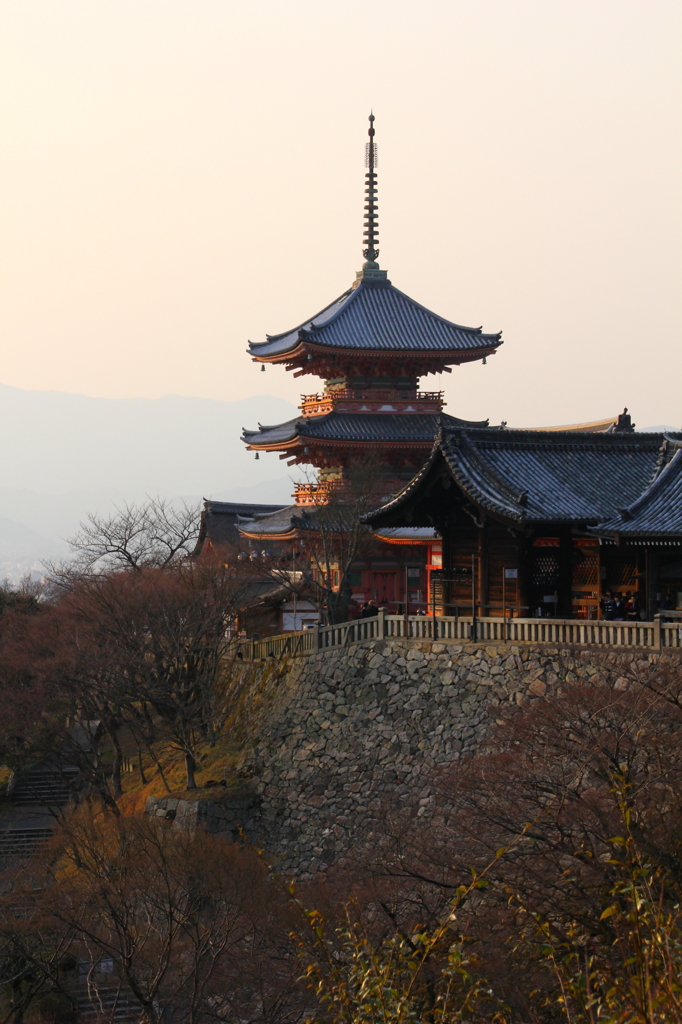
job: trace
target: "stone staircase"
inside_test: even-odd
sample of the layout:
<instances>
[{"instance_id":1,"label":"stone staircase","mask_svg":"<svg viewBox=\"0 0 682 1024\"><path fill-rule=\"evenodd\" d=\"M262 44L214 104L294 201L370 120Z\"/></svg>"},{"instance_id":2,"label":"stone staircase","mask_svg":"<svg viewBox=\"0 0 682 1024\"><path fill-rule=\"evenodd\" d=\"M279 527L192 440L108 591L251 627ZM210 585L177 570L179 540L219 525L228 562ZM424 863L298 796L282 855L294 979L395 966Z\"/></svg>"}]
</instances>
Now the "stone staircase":
<instances>
[{"instance_id":1,"label":"stone staircase","mask_svg":"<svg viewBox=\"0 0 682 1024\"><path fill-rule=\"evenodd\" d=\"M77 767L72 765L63 765L57 762L45 762L19 772L9 795L13 804L20 807L43 807L59 809L64 806L75 793L78 785L79 771Z\"/></svg>"},{"instance_id":2,"label":"stone staircase","mask_svg":"<svg viewBox=\"0 0 682 1024\"><path fill-rule=\"evenodd\" d=\"M4 863L29 857L48 841L53 831L57 814L77 792L80 779L79 769L75 765L65 764L54 758L34 765L17 773L10 784L9 794L9 805L0 820L0 862Z\"/></svg>"},{"instance_id":3,"label":"stone staircase","mask_svg":"<svg viewBox=\"0 0 682 1024\"><path fill-rule=\"evenodd\" d=\"M0 832L0 861L18 858L27 858L37 851L51 836L53 830L51 826L29 826L22 827L12 827Z\"/></svg>"},{"instance_id":4,"label":"stone staircase","mask_svg":"<svg viewBox=\"0 0 682 1024\"><path fill-rule=\"evenodd\" d=\"M113 985L109 986L98 985L96 995L92 995L85 990L81 991L76 998L79 1019L90 1024L97 1022L105 1022L105 1024L137 1024L141 1017L142 1013L138 1004L131 995Z\"/></svg>"}]
</instances>

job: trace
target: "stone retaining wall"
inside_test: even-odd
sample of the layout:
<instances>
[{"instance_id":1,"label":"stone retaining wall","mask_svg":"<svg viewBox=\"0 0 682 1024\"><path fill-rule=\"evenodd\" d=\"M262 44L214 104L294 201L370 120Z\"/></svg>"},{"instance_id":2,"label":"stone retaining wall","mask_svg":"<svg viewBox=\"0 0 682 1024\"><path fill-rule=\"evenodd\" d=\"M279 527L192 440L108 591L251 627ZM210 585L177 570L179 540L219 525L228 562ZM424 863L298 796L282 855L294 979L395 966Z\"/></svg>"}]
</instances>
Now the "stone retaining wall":
<instances>
[{"instance_id":1,"label":"stone retaining wall","mask_svg":"<svg viewBox=\"0 0 682 1024\"><path fill-rule=\"evenodd\" d=\"M259 801L252 796L237 798L230 795L216 801L196 800L189 800L171 797L148 797L146 804L146 813L152 816L160 817L173 822L173 826L193 830L200 826L210 833L223 834L232 841L238 838L238 823L250 818Z\"/></svg>"},{"instance_id":2,"label":"stone retaining wall","mask_svg":"<svg viewBox=\"0 0 682 1024\"><path fill-rule=\"evenodd\" d=\"M623 689L634 675L654 671L659 660L680 664L679 651L661 655L646 651L565 649L547 647L382 640L277 663L265 662L236 670L241 714L232 727L242 730L243 751L239 772L255 792L258 803L244 806L242 824L250 838L263 843L288 874L320 872L346 855L353 845L369 842L382 806L404 800L418 803L418 814L427 814L432 801L430 781L433 769L477 750L494 726L496 708L519 706L563 684L583 680Z\"/></svg>"}]
</instances>

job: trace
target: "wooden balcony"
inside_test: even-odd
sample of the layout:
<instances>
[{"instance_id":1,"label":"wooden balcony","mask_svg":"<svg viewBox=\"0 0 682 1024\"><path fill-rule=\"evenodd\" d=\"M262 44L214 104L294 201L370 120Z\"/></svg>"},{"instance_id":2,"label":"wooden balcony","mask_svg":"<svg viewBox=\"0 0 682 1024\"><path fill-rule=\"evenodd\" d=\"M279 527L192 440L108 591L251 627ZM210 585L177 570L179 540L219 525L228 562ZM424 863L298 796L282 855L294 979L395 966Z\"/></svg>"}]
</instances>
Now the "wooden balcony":
<instances>
[{"instance_id":1,"label":"wooden balcony","mask_svg":"<svg viewBox=\"0 0 682 1024\"><path fill-rule=\"evenodd\" d=\"M332 493L337 494L343 490L344 485L344 481L328 481L330 482L310 483L300 483L296 484L294 493L295 503L300 506L326 504Z\"/></svg>"},{"instance_id":2,"label":"wooden balcony","mask_svg":"<svg viewBox=\"0 0 682 1024\"><path fill-rule=\"evenodd\" d=\"M364 412L423 413L440 412L444 405L443 392L407 392L396 389L339 389L301 396L302 402L300 408L304 415L309 416L321 415L334 410L344 412Z\"/></svg>"}]
</instances>

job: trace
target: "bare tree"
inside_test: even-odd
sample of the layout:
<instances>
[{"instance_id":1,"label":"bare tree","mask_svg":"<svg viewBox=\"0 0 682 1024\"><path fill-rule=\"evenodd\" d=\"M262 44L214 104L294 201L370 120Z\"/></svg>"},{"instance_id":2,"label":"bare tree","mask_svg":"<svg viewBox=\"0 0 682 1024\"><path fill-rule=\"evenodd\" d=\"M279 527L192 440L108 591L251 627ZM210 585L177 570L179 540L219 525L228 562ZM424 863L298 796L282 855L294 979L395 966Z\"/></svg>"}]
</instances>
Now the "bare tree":
<instances>
[{"instance_id":1,"label":"bare tree","mask_svg":"<svg viewBox=\"0 0 682 1024\"><path fill-rule=\"evenodd\" d=\"M212 743L226 715L230 697L225 684L230 664L231 624L244 602L242 578L216 559L182 560L169 566L82 576L57 592L55 600L37 606L34 615L13 610L0 617L0 693L4 710L0 728L0 758L16 768L48 755L79 766L83 777L113 812L121 792L120 774L123 757L119 733L124 726L130 729L138 745L146 748L163 776L158 758L158 744L182 752L187 770L187 788L194 789L198 746ZM113 756L110 766L101 756L99 744L87 735L88 723L96 721L108 740Z\"/></svg>"},{"instance_id":2,"label":"bare tree","mask_svg":"<svg viewBox=\"0 0 682 1024\"><path fill-rule=\"evenodd\" d=\"M136 572L121 572L82 581L64 600L69 622L69 651L61 660L72 681L72 689L79 694L81 706L102 721L115 750L114 766L121 760L116 731L124 722L151 753L158 740L181 752L186 764L188 790L197 787L194 777L198 744L214 741L217 725L224 717L225 688L219 685L228 665L226 658L231 642L230 626L243 601L243 586L239 578L218 561L185 561L163 569L146 568ZM113 776L114 796L118 795L119 784Z\"/></svg>"},{"instance_id":3,"label":"bare tree","mask_svg":"<svg viewBox=\"0 0 682 1024\"><path fill-rule=\"evenodd\" d=\"M0 1022L20 1024L23 1012L36 1020L41 995L56 991L70 995L74 1003L86 997L95 1012L113 1001L121 1014L147 1024L169 1019L195 1024L227 1024L238 1019L266 1024L290 1024L301 1019L300 967L290 935L296 912L286 893L275 887L264 863L249 847L199 832L194 833L153 817L110 817L84 805L66 821L48 848L34 860L31 891L0 889L0 983L8 987L16 977L14 998Z\"/></svg>"},{"instance_id":4,"label":"bare tree","mask_svg":"<svg viewBox=\"0 0 682 1024\"><path fill-rule=\"evenodd\" d=\"M655 870L664 871L676 892L682 878L681 838L682 802L682 708L680 680L661 675L654 693L631 677L625 690L578 682L552 692L517 710L492 709L488 750L433 770L429 781L434 799L432 811L420 817L419 791L399 804L387 802L382 825L373 831L372 844L358 873L369 894L363 899L382 909L389 923L409 931L415 918L435 924L441 919L453 894L474 872L479 872L526 827L526 836L511 855L499 859L489 873L485 898L465 915L465 926L483 945L486 975L506 1001L516 1005L520 1020L532 1019L525 1000L529 990L555 986L555 979L546 980L545 966L532 966L526 947L519 946L519 907L543 920L572 921L588 942L609 950L615 939L610 918L604 914L604 895L618 880L613 847L614 837L624 835L622 797L627 801L628 829L642 857ZM527 990L516 982L520 972L527 973Z\"/></svg>"},{"instance_id":5,"label":"bare tree","mask_svg":"<svg viewBox=\"0 0 682 1024\"><path fill-rule=\"evenodd\" d=\"M381 462L371 456L357 460L349 469L342 488L329 491L325 502L304 510L293 520L302 537L285 552L263 550L251 563L251 573L267 577L279 583L292 593L312 600L331 623L347 621L352 593L350 575L353 566L373 544L373 533L363 520L365 515L375 507L384 495L384 472Z\"/></svg>"},{"instance_id":6,"label":"bare tree","mask_svg":"<svg viewBox=\"0 0 682 1024\"><path fill-rule=\"evenodd\" d=\"M51 577L58 583L69 583L83 574L93 575L117 569L125 569L139 572L145 567L165 568L190 554L198 535L201 514L199 506L190 506L183 502L178 505L157 497L140 504L125 504L108 515L90 513L78 532L68 541L74 557L70 562L47 565Z\"/></svg>"}]
</instances>

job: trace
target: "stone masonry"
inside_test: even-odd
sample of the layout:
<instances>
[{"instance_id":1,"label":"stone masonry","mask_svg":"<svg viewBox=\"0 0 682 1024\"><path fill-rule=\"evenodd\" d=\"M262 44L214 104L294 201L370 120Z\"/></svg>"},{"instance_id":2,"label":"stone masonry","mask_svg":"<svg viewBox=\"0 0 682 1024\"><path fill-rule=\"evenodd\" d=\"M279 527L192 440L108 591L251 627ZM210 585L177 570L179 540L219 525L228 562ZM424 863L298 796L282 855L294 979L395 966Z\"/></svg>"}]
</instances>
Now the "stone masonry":
<instances>
[{"instance_id":1,"label":"stone masonry","mask_svg":"<svg viewBox=\"0 0 682 1024\"><path fill-rule=\"evenodd\" d=\"M432 803L431 780L434 769L477 751L494 725L497 709L522 705L568 683L582 680L619 689L627 687L634 674L653 672L660 659L680 664L680 652L661 655L641 650L604 650L399 640L378 640L278 663L264 662L238 668L235 683L241 709L242 750L238 773L253 795L243 803L241 824L250 838L261 843L285 873L301 875L325 871L358 844L369 843L383 806L407 801L418 806L417 814L427 814Z\"/></svg>"}]
</instances>

